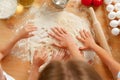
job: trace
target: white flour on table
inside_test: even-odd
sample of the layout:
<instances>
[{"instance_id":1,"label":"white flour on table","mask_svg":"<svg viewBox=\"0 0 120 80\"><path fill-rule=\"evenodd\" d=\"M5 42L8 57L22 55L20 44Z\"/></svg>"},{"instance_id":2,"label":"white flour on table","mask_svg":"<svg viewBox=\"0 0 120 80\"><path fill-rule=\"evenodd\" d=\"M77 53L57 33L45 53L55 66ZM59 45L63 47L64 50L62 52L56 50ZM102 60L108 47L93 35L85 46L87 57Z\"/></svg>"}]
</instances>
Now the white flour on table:
<instances>
[{"instance_id":1,"label":"white flour on table","mask_svg":"<svg viewBox=\"0 0 120 80\"><path fill-rule=\"evenodd\" d=\"M16 45L17 46L13 49L12 53L18 57L24 60L30 60L32 63L32 60L35 48L41 48L42 46L46 47L47 51L46 51L48 54L50 60L52 54L51 54L53 51L57 53L59 50L58 48L51 46L51 42L52 43L57 41L55 40L48 35L48 32L50 32L52 27L59 26L60 26L67 30L73 37L76 43L79 47L82 47L83 46L81 42L79 42L76 38L77 35L79 35L79 31L84 29L88 31L90 31L90 24L88 19L87 21L87 19L83 17L79 17L71 13L66 11L56 12L52 12L48 10L45 9L47 8L40 8L42 9L38 9L37 8L35 13L33 8L34 11L32 12L34 12L35 16L33 20L32 20L34 25L38 28L38 30L32 33L36 34L35 35L35 36L28 39L19 41ZM92 59L93 61L95 54L95 53L91 51L85 51L84 54L84 56L86 59L88 61Z\"/></svg>"}]
</instances>

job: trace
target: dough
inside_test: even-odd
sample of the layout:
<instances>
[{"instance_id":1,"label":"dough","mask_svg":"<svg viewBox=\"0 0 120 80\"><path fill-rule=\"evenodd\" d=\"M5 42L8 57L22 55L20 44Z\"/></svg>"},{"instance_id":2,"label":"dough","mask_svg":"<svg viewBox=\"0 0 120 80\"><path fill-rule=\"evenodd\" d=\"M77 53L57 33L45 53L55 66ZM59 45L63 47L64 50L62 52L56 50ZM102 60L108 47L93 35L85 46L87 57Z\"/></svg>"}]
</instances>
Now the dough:
<instances>
[{"instance_id":1,"label":"dough","mask_svg":"<svg viewBox=\"0 0 120 80\"><path fill-rule=\"evenodd\" d=\"M108 18L111 19L111 20L116 18L116 13L115 12L111 12L108 14Z\"/></svg>"},{"instance_id":2,"label":"dough","mask_svg":"<svg viewBox=\"0 0 120 80\"><path fill-rule=\"evenodd\" d=\"M114 10L114 6L111 4L109 4L106 6L106 10L109 12L113 11Z\"/></svg>"}]
</instances>

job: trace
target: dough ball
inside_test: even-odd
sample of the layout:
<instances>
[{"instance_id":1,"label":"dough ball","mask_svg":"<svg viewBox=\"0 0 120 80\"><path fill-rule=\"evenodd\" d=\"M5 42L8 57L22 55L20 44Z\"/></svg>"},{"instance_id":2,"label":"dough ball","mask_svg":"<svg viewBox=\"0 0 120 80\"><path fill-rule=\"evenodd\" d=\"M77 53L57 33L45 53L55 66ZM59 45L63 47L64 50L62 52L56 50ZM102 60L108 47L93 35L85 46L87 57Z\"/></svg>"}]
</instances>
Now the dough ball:
<instances>
[{"instance_id":1,"label":"dough ball","mask_svg":"<svg viewBox=\"0 0 120 80\"><path fill-rule=\"evenodd\" d=\"M109 13L110 12L114 10L114 6L112 4L108 4L110 5L107 5L106 9Z\"/></svg>"},{"instance_id":2,"label":"dough ball","mask_svg":"<svg viewBox=\"0 0 120 80\"><path fill-rule=\"evenodd\" d=\"M120 19L120 11L118 11L117 10L116 17Z\"/></svg>"},{"instance_id":3,"label":"dough ball","mask_svg":"<svg viewBox=\"0 0 120 80\"><path fill-rule=\"evenodd\" d=\"M118 21L119 27L120 25L120 18Z\"/></svg>"},{"instance_id":4,"label":"dough ball","mask_svg":"<svg viewBox=\"0 0 120 80\"><path fill-rule=\"evenodd\" d=\"M108 18L111 19L111 20L116 18L116 13L115 12L111 12L108 14Z\"/></svg>"},{"instance_id":5,"label":"dough ball","mask_svg":"<svg viewBox=\"0 0 120 80\"><path fill-rule=\"evenodd\" d=\"M119 24L117 20L114 20L110 21L110 26L114 28L118 26L118 24Z\"/></svg>"},{"instance_id":6,"label":"dough ball","mask_svg":"<svg viewBox=\"0 0 120 80\"><path fill-rule=\"evenodd\" d=\"M116 36L119 35L120 31L118 28L113 28L111 31L112 34Z\"/></svg>"},{"instance_id":7,"label":"dough ball","mask_svg":"<svg viewBox=\"0 0 120 80\"><path fill-rule=\"evenodd\" d=\"M120 3L116 3L115 5L115 9L118 11L120 11Z\"/></svg>"}]
</instances>

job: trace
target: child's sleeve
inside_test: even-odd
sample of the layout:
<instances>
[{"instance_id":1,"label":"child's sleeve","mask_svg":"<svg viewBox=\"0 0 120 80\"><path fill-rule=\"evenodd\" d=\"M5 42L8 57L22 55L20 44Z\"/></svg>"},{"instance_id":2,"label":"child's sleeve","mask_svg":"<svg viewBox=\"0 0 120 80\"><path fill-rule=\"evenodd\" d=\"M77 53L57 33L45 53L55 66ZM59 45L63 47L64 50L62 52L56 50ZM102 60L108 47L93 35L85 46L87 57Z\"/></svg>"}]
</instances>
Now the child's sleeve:
<instances>
[{"instance_id":1,"label":"child's sleeve","mask_svg":"<svg viewBox=\"0 0 120 80\"><path fill-rule=\"evenodd\" d=\"M16 80L14 78L9 75L5 72L3 70L4 77L5 75L6 80Z\"/></svg>"}]
</instances>

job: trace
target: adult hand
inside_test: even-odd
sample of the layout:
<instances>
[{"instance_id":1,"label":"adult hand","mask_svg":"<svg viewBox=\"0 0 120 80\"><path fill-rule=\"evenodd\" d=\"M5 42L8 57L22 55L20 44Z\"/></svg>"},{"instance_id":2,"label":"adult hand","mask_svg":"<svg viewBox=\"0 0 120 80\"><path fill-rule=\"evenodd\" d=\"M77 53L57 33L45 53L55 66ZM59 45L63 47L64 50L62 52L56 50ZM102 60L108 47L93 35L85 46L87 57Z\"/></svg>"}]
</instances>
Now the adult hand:
<instances>
[{"instance_id":1,"label":"adult hand","mask_svg":"<svg viewBox=\"0 0 120 80\"><path fill-rule=\"evenodd\" d=\"M80 36L76 36L78 37L76 38L84 44L84 47L81 47L80 50L82 50L93 49L93 48L96 44L91 34L90 33L90 32L83 30L81 31L80 32Z\"/></svg>"}]
</instances>

